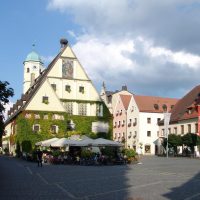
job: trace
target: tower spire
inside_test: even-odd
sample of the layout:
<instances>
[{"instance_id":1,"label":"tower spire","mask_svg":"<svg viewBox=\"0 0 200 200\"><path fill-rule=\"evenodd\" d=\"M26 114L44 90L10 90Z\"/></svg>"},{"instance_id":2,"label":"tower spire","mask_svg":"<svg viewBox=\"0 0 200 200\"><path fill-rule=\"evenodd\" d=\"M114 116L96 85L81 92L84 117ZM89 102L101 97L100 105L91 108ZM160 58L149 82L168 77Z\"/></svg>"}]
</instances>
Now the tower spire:
<instances>
[{"instance_id":1,"label":"tower spire","mask_svg":"<svg viewBox=\"0 0 200 200\"><path fill-rule=\"evenodd\" d=\"M105 95L106 91L106 89L105 82L103 81L100 95Z\"/></svg>"}]
</instances>

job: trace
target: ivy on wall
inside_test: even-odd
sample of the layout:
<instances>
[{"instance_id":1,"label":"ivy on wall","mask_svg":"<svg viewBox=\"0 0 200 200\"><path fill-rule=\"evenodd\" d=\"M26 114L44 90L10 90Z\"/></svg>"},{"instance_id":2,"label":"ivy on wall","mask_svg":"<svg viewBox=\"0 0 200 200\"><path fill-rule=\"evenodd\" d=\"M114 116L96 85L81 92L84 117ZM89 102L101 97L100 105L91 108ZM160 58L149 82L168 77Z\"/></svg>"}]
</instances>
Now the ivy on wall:
<instances>
[{"instance_id":1,"label":"ivy on wall","mask_svg":"<svg viewBox=\"0 0 200 200\"><path fill-rule=\"evenodd\" d=\"M20 143L21 145L23 141L30 141L33 147L34 147L35 143L42 140L48 139L54 137L62 138L63 137L68 137L75 134L86 135L93 138L98 137L105 137L109 139L113 138L112 137L112 116L107 108L104 103L103 108L103 112L104 110L103 117L84 116L80 116L68 115L67 113L55 112L30 111L25 111L19 114L16 119L17 130L15 136L15 143ZM98 122L96 121L108 122L109 124L109 130L108 134L102 133L100 133L96 134L91 132L92 122ZM67 128L67 121L68 121L72 119L76 126L74 131L68 131ZM58 133L54 134L51 131L51 126L56 124L59 128ZM33 131L33 125L35 124L39 124L40 126L40 131L36 132ZM65 119L52 119L52 118L54 114L62 115ZM34 118L35 114L39 115L39 118ZM25 118L26 114L29 114L29 118ZM43 117L48 115L48 118Z\"/></svg>"}]
</instances>

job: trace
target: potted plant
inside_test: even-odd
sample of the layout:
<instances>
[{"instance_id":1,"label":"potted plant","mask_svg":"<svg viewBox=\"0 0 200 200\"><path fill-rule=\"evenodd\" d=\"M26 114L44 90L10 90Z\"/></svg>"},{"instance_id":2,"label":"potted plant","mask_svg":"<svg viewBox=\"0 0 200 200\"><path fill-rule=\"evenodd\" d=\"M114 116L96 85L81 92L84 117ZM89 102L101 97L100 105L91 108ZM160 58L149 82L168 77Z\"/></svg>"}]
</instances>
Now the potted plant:
<instances>
[{"instance_id":1,"label":"potted plant","mask_svg":"<svg viewBox=\"0 0 200 200\"><path fill-rule=\"evenodd\" d=\"M130 164L134 161L136 157L136 153L134 149L124 149L124 155L125 155L127 159L127 163Z\"/></svg>"}]
</instances>

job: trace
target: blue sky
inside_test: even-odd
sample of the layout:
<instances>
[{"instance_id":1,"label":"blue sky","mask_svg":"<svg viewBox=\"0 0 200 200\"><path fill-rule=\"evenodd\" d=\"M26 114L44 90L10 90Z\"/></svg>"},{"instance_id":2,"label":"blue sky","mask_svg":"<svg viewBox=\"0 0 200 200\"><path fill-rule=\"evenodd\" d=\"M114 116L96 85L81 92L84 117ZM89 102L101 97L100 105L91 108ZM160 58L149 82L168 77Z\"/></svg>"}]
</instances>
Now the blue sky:
<instances>
[{"instance_id":1,"label":"blue sky","mask_svg":"<svg viewBox=\"0 0 200 200\"><path fill-rule=\"evenodd\" d=\"M195 86L199 84L200 64L200 5L197 0L184 1L180 0L171 0L165 1L147 0L100 0L96 1L92 0L36 0L32 1L28 0L10 1L12 0L2 0L0 8L0 23L1 29L0 36L0 42L1 46L0 51L0 67L1 71L0 76L0 81L8 81L15 92L15 96L11 100L13 102L21 96L23 79L23 62L28 54L32 49L32 43L36 44L35 50L41 55L46 65L50 62L53 57L59 52L60 45L59 40L63 37L67 38L74 51L99 92L103 81L105 82L108 90L120 90L122 85L127 85L129 91L137 94L170 97L181 97Z\"/></svg>"},{"instance_id":2,"label":"blue sky","mask_svg":"<svg viewBox=\"0 0 200 200\"><path fill-rule=\"evenodd\" d=\"M13 1L10 0L6 1L2 1L0 7L1 33L0 42L1 46L0 51L0 59L1 67L0 80L4 81L8 81L15 92L14 100L20 97L22 92L23 74L23 62L30 51L32 51L32 44L35 43L36 45L35 50L42 56L48 57L49 56L55 56L58 52L60 47L59 40L62 37L67 37L70 43L74 44L74 39L69 37L71 36L67 32L68 29L78 30L78 25L73 24L69 16L63 16L58 12L52 12L47 10L47 1L36 0L32 1L21 0L19 1ZM46 64L49 62L47 60Z\"/></svg>"}]
</instances>

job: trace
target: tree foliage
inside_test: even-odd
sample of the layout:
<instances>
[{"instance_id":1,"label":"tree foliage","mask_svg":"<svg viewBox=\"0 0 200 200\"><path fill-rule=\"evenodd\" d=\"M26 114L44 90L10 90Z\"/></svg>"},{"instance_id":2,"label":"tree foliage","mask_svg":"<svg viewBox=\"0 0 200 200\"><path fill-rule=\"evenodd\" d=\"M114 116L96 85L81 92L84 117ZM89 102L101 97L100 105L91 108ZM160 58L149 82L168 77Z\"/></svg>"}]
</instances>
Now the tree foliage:
<instances>
[{"instance_id":1,"label":"tree foliage","mask_svg":"<svg viewBox=\"0 0 200 200\"><path fill-rule=\"evenodd\" d=\"M13 89L8 87L9 83L6 81L4 82L0 81L0 113L2 113L5 109L4 105L9 102L9 97L11 97L15 94L14 93Z\"/></svg>"},{"instance_id":2,"label":"tree foliage","mask_svg":"<svg viewBox=\"0 0 200 200\"><path fill-rule=\"evenodd\" d=\"M182 136L182 140L183 144L189 147L191 147L193 144L192 136L191 133L188 133Z\"/></svg>"},{"instance_id":3,"label":"tree foliage","mask_svg":"<svg viewBox=\"0 0 200 200\"><path fill-rule=\"evenodd\" d=\"M200 137L196 134L190 133L188 133L182 137L182 140L183 144L191 148L192 152L194 152L194 146L196 146L200 144Z\"/></svg>"},{"instance_id":4,"label":"tree foliage","mask_svg":"<svg viewBox=\"0 0 200 200\"><path fill-rule=\"evenodd\" d=\"M182 140L180 135L170 134L169 134L168 138L168 142L171 147L175 147L183 145L182 144Z\"/></svg>"},{"instance_id":5,"label":"tree foliage","mask_svg":"<svg viewBox=\"0 0 200 200\"><path fill-rule=\"evenodd\" d=\"M1 137L4 131L4 121L3 123L4 117L3 113L5 110L5 103L6 105L9 101L9 97L12 97L14 94L14 92L12 88L8 87L9 85L10 84L6 81L4 82L0 81L0 137Z\"/></svg>"},{"instance_id":6,"label":"tree foliage","mask_svg":"<svg viewBox=\"0 0 200 200\"><path fill-rule=\"evenodd\" d=\"M188 133L182 136L173 134L169 134L168 137L168 142L169 148L173 148L175 152L176 154L177 152L177 147L180 146L184 145L188 147L192 150L193 153L194 149L194 146L200 145L200 137L196 134L190 133ZM165 138L162 144L165 149L166 149L167 141L167 139Z\"/></svg>"}]
</instances>

